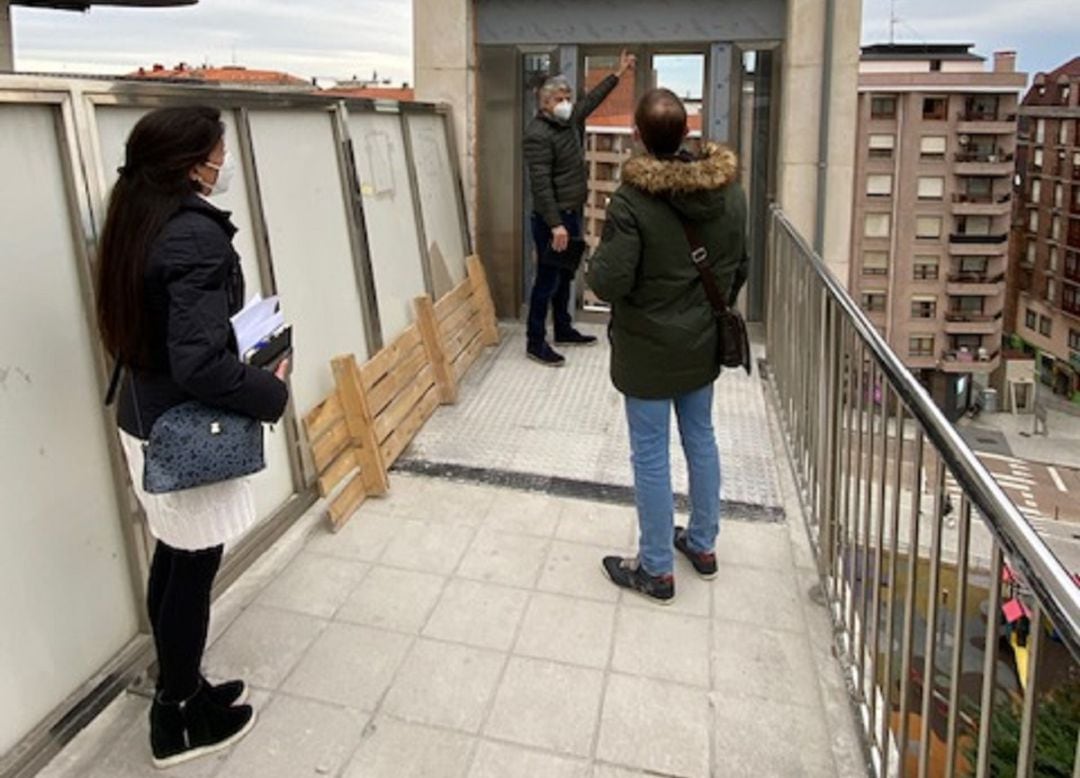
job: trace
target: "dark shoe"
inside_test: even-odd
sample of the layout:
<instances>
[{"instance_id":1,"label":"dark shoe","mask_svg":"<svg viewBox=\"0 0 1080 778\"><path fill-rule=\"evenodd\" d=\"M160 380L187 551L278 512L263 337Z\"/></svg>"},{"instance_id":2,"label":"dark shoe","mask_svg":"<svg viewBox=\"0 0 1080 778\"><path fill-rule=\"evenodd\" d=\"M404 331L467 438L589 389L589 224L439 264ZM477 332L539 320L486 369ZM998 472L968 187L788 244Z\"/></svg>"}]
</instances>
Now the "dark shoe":
<instances>
[{"instance_id":1,"label":"dark shoe","mask_svg":"<svg viewBox=\"0 0 1080 778\"><path fill-rule=\"evenodd\" d=\"M699 576L707 580L713 580L717 575L718 569L716 556L715 552L698 552L690 549L687 530L676 526L674 534L674 547L684 555L690 562Z\"/></svg>"},{"instance_id":2,"label":"dark shoe","mask_svg":"<svg viewBox=\"0 0 1080 778\"><path fill-rule=\"evenodd\" d=\"M613 583L620 587L635 591L663 605L670 604L675 596L674 578L671 574L666 575L652 576L642 569L637 559L614 556L607 556L602 561L603 570Z\"/></svg>"},{"instance_id":3,"label":"dark shoe","mask_svg":"<svg viewBox=\"0 0 1080 778\"><path fill-rule=\"evenodd\" d=\"M204 676L203 682L211 699L222 707L229 707L243 704L248 699L248 689L242 680L227 681L217 685L211 684ZM158 695L161 691L160 686L157 690Z\"/></svg>"},{"instance_id":4,"label":"dark shoe","mask_svg":"<svg viewBox=\"0 0 1080 778\"><path fill-rule=\"evenodd\" d=\"M192 697L182 702L165 702L159 694L155 699L150 710L150 738L154 767L161 769L167 768L226 749L243 738L253 728L255 721L254 709L247 705L233 707L221 706L211 698L208 684L204 683Z\"/></svg>"},{"instance_id":5,"label":"dark shoe","mask_svg":"<svg viewBox=\"0 0 1080 778\"><path fill-rule=\"evenodd\" d=\"M597 337L583 334L573 329L566 333L556 335L555 340L556 345L575 346L588 346L595 345L598 341Z\"/></svg>"},{"instance_id":6,"label":"dark shoe","mask_svg":"<svg viewBox=\"0 0 1080 778\"><path fill-rule=\"evenodd\" d=\"M553 367L562 367L565 363L565 358L556 352L545 342L539 346L535 347L531 346L527 348L527 354L528 358L546 366Z\"/></svg>"}]
</instances>

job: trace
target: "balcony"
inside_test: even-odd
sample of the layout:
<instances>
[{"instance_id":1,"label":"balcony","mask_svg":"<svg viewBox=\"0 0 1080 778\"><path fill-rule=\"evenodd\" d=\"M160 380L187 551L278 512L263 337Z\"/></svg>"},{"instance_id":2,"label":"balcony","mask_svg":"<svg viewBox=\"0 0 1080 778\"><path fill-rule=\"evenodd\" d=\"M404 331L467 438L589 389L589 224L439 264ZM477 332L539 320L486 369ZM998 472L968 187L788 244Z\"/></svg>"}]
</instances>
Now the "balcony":
<instances>
[{"instance_id":1,"label":"balcony","mask_svg":"<svg viewBox=\"0 0 1080 778\"><path fill-rule=\"evenodd\" d=\"M940 368L946 373L987 373L992 372L1000 366L1000 351L987 352L983 350L975 352L965 349L943 350Z\"/></svg>"},{"instance_id":2,"label":"balcony","mask_svg":"<svg viewBox=\"0 0 1080 778\"><path fill-rule=\"evenodd\" d=\"M952 255L959 256L997 255L1006 253L1008 249L1008 243L1009 237L1007 233L997 234L976 235L965 233L952 233L949 238L950 242L949 250Z\"/></svg>"},{"instance_id":3,"label":"balcony","mask_svg":"<svg viewBox=\"0 0 1080 778\"><path fill-rule=\"evenodd\" d=\"M1013 135L1017 130L1016 116L1012 114L1003 116L995 114L971 112L959 114L956 128L957 134L1000 135Z\"/></svg>"},{"instance_id":4,"label":"balcony","mask_svg":"<svg viewBox=\"0 0 1080 778\"><path fill-rule=\"evenodd\" d=\"M1010 176L1015 172L1014 154L1001 151L965 151L954 154L954 171L957 175L966 176Z\"/></svg>"},{"instance_id":5,"label":"balcony","mask_svg":"<svg viewBox=\"0 0 1080 778\"><path fill-rule=\"evenodd\" d=\"M977 313L972 313L960 311L950 311L945 314L945 332L952 335L974 334L991 335L1000 333L1002 329L1002 323L1003 313L1000 311L995 314Z\"/></svg>"},{"instance_id":6,"label":"balcony","mask_svg":"<svg viewBox=\"0 0 1080 778\"><path fill-rule=\"evenodd\" d=\"M1001 195L954 193L952 211L954 215L969 215L1006 216L1011 213L1012 205L1012 193Z\"/></svg>"},{"instance_id":7,"label":"balcony","mask_svg":"<svg viewBox=\"0 0 1080 778\"><path fill-rule=\"evenodd\" d=\"M991 297L1000 295L1005 276L1002 272L996 275L975 273L956 273L948 276L946 288L947 294L954 296L976 296Z\"/></svg>"}]
</instances>

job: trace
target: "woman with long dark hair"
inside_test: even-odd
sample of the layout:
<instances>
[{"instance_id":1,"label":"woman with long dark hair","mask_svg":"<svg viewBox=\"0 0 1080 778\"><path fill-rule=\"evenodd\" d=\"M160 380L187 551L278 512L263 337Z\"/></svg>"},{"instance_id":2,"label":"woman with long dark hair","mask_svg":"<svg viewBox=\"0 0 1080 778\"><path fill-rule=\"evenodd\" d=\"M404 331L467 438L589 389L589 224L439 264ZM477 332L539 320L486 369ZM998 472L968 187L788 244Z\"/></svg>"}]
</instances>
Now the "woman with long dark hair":
<instances>
[{"instance_id":1,"label":"woman with long dark hair","mask_svg":"<svg viewBox=\"0 0 1080 778\"><path fill-rule=\"evenodd\" d=\"M254 710L243 703L247 690L242 680L212 686L202 674L201 663L207 638L211 589L226 543L242 534L256 519L252 489L247 479L238 478L163 494L148 494L143 488L144 443L158 416L191 400L267 422L279 420L287 404L286 362L273 373L245 364L238 355L229 317L242 307L245 289L239 259L230 242L236 231L227 212L218 209L209 198L226 190L232 169L219 110L207 107L174 107L152 111L138 122L127 141L125 160L112 193L98 257L97 310L100 333L107 351L125 371L118 402L120 435L135 489L157 542L149 576L147 603L160 668L158 688L150 713L150 738L155 766L168 767L227 747L245 735L254 724Z\"/></svg>"}]
</instances>

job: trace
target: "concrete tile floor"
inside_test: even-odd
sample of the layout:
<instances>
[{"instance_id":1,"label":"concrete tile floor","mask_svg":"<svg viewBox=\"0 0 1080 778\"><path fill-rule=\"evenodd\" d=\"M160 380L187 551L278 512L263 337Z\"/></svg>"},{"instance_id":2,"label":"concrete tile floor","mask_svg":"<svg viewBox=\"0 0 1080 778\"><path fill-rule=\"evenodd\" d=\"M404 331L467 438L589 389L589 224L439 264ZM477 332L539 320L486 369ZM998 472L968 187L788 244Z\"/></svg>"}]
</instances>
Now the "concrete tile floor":
<instances>
[{"instance_id":1,"label":"concrete tile floor","mask_svg":"<svg viewBox=\"0 0 1080 778\"><path fill-rule=\"evenodd\" d=\"M341 532L332 536L314 511L215 605L214 641L205 666L211 677L243 677L253 685L261 720L251 735L230 751L164 774L204 778L243 776L294 778L301 776L468 778L585 778L858 775L860 761L838 667L829 657L829 619L805 594L813 575L799 518L780 524L747 523L726 516L720 539L722 573L716 581L704 583L679 563L676 603L667 609L613 588L599 571L602 554L633 549L633 508L394 474L390 497L368 502ZM45 777L162 775L149 765L145 699L125 694L46 767Z\"/></svg>"}]
</instances>

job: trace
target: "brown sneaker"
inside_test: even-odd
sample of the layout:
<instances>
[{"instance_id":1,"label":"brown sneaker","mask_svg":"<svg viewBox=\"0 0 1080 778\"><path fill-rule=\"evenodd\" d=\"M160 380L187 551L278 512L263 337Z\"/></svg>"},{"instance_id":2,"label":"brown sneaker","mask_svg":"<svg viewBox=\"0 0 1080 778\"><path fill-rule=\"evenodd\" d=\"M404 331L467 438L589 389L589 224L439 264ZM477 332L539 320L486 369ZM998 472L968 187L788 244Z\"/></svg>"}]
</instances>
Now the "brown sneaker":
<instances>
[{"instance_id":1,"label":"brown sneaker","mask_svg":"<svg viewBox=\"0 0 1080 778\"><path fill-rule=\"evenodd\" d=\"M703 579L712 580L717 576L718 566L715 552L698 552L691 549L688 540L688 531L684 528L676 527L674 533L674 547L684 555L691 563L695 570Z\"/></svg>"}]
</instances>

